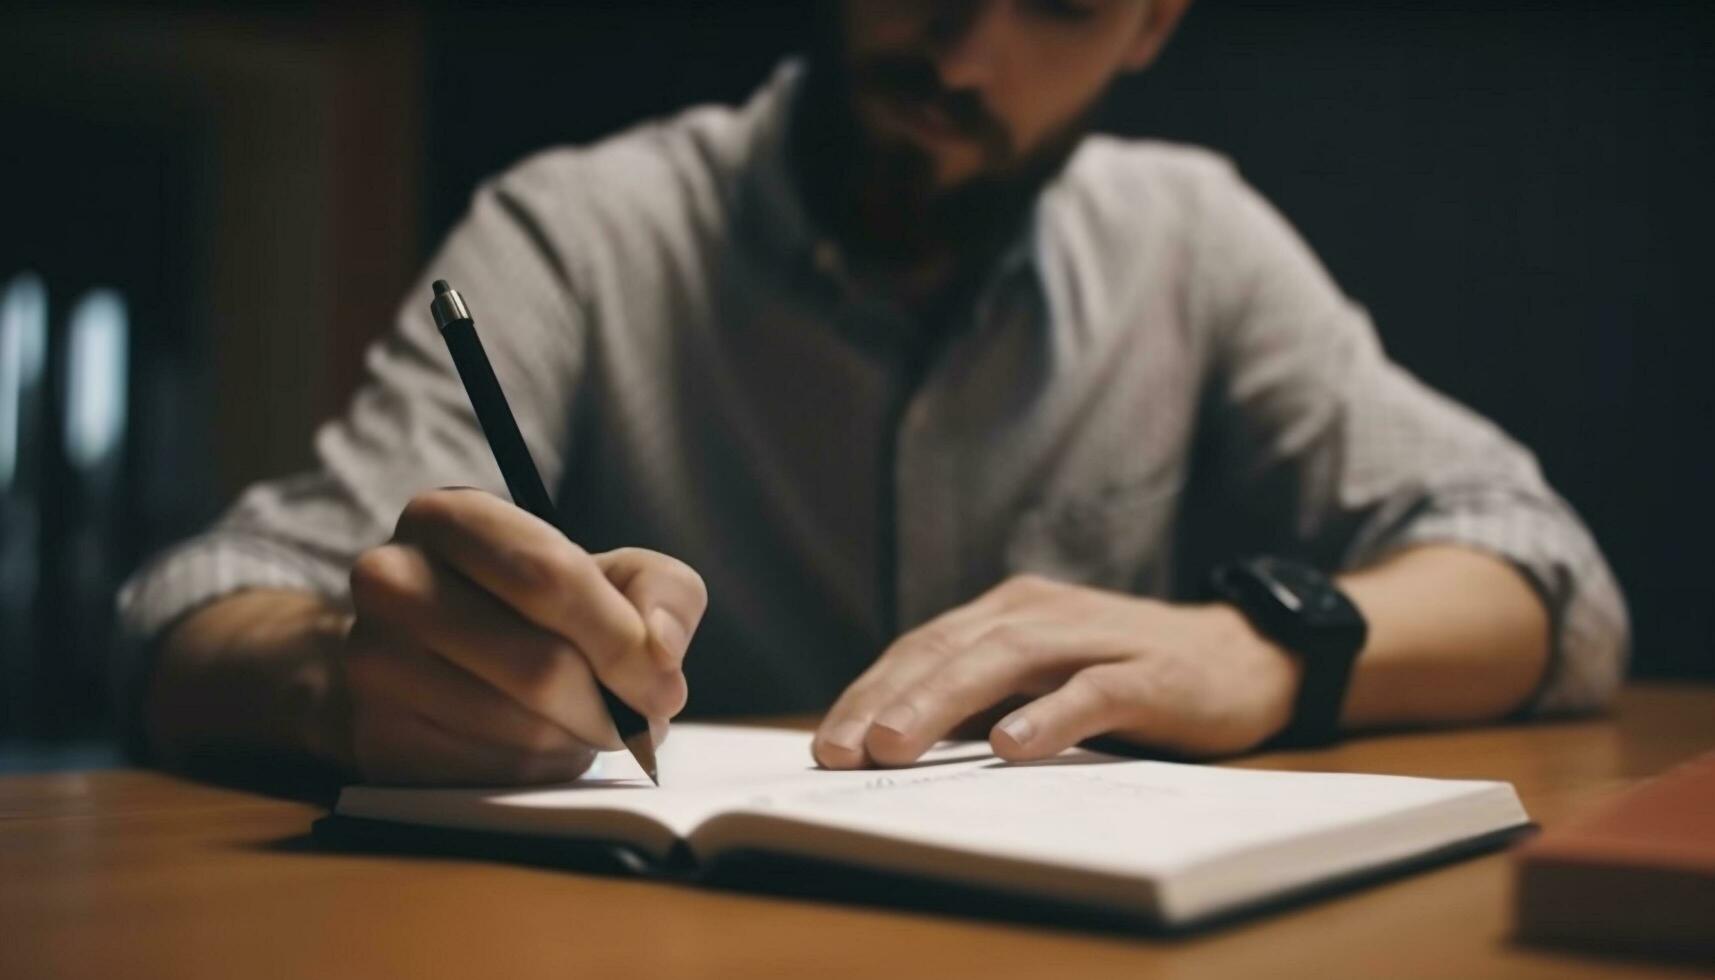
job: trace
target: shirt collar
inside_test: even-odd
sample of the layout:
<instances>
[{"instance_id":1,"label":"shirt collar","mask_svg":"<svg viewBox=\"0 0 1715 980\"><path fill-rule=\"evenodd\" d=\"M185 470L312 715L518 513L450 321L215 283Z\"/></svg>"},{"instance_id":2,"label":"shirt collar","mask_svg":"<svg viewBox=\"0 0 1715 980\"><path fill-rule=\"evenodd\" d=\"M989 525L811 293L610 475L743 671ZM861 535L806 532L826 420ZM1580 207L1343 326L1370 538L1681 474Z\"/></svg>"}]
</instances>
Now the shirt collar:
<instances>
[{"instance_id":1,"label":"shirt collar","mask_svg":"<svg viewBox=\"0 0 1715 980\"><path fill-rule=\"evenodd\" d=\"M818 235L802 202L790 163L788 127L803 88L804 65L796 58L783 62L741 111L751 125L750 149L735 185L734 211L746 240L773 260L814 267L818 247L826 240Z\"/></svg>"}]
</instances>

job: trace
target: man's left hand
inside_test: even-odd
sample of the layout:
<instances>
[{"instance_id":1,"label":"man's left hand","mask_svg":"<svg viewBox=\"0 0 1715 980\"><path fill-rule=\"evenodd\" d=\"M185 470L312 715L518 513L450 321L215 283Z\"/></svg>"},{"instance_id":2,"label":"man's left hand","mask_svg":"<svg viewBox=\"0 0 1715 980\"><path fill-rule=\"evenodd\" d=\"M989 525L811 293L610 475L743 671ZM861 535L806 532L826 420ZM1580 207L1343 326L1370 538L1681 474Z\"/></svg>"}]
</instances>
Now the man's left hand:
<instances>
[{"instance_id":1,"label":"man's left hand","mask_svg":"<svg viewBox=\"0 0 1715 980\"><path fill-rule=\"evenodd\" d=\"M1289 720L1300 674L1297 660L1261 636L1236 609L1226 605L1178 605L1022 575L902 636L846 690L820 725L812 746L816 761L831 769L909 765L938 741L1001 707L1024 701L990 729L987 736L996 755L1013 762L1050 757L1085 739L1105 734L1187 757L1226 755L1252 748L1282 729Z\"/></svg>"}]
</instances>

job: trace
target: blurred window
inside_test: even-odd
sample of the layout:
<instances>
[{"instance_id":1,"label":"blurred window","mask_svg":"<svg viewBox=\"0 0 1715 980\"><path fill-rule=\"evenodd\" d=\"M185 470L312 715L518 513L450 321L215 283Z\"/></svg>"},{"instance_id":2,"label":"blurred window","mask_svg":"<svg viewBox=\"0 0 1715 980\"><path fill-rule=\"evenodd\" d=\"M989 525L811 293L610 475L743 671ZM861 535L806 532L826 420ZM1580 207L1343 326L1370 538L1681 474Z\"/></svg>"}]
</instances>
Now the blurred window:
<instances>
[{"instance_id":1,"label":"blurred window","mask_svg":"<svg viewBox=\"0 0 1715 980\"><path fill-rule=\"evenodd\" d=\"M95 289L85 294L73 308L70 319L65 427L64 435L67 458L75 468L88 471L113 459L122 445L126 426L128 362L128 321L125 300L113 289Z\"/></svg>"},{"instance_id":2,"label":"blurred window","mask_svg":"<svg viewBox=\"0 0 1715 980\"><path fill-rule=\"evenodd\" d=\"M18 475L22 445L27 436L24 429L30 422L27 406L34 401L40 383L45 353L47 324L47 298L45 286L38 275L25 271L8 280L0 296L0 492L10 492Z\"/></svg>"}]
</instances>

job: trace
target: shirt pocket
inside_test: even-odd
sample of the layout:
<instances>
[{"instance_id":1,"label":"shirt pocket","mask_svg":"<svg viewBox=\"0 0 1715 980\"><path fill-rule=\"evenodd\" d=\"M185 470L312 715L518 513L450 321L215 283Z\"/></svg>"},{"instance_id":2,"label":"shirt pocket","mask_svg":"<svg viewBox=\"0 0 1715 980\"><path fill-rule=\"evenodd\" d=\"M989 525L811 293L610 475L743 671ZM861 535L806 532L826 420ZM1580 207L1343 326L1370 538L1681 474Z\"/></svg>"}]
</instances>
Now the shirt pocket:
<instances>
[{"instance_id":1,"label":"shirt pocket","mask_svg":"<svg viewBox=\"0 0 1715 980\"><path fill-rule=\"evenodd\" d=\"M1179 473L1171 469L1132 481L1117 481L1090 493L1051 497L1025 509L1016 520L1007 541L1004 559L1008 575L1032 573L1058 580L1137 594L1166 594L1174 525L1183 484Z\"/></svg>"}]
</instances>

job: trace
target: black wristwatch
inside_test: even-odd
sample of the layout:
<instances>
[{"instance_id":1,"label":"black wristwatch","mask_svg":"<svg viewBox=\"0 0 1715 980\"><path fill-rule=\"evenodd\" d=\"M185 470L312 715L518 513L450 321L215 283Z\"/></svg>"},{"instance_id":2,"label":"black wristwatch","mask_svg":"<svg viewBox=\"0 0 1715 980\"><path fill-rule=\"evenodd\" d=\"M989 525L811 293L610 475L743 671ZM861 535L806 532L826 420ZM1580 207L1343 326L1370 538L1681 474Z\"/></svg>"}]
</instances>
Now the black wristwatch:
<instances>
[{"instance_id":1,"label":"black wristwatch","mask_svg":"<svg viewBox=\"0 0 1715 980\"><path fill-rule=\"evenodd\" d=\"M1339 720L1354 661L1366 642L1367 625L1358 609L1328 577L1313 567L1273 557L1256 557L1219 566L1210 574L1208 586L1211 597L1234 604L1263 635L1302 659L1303 674L1291 721L1270 743L1295 746L1325 745L1334 741L1339 734Z\"/></svg>"}]
</instances>

